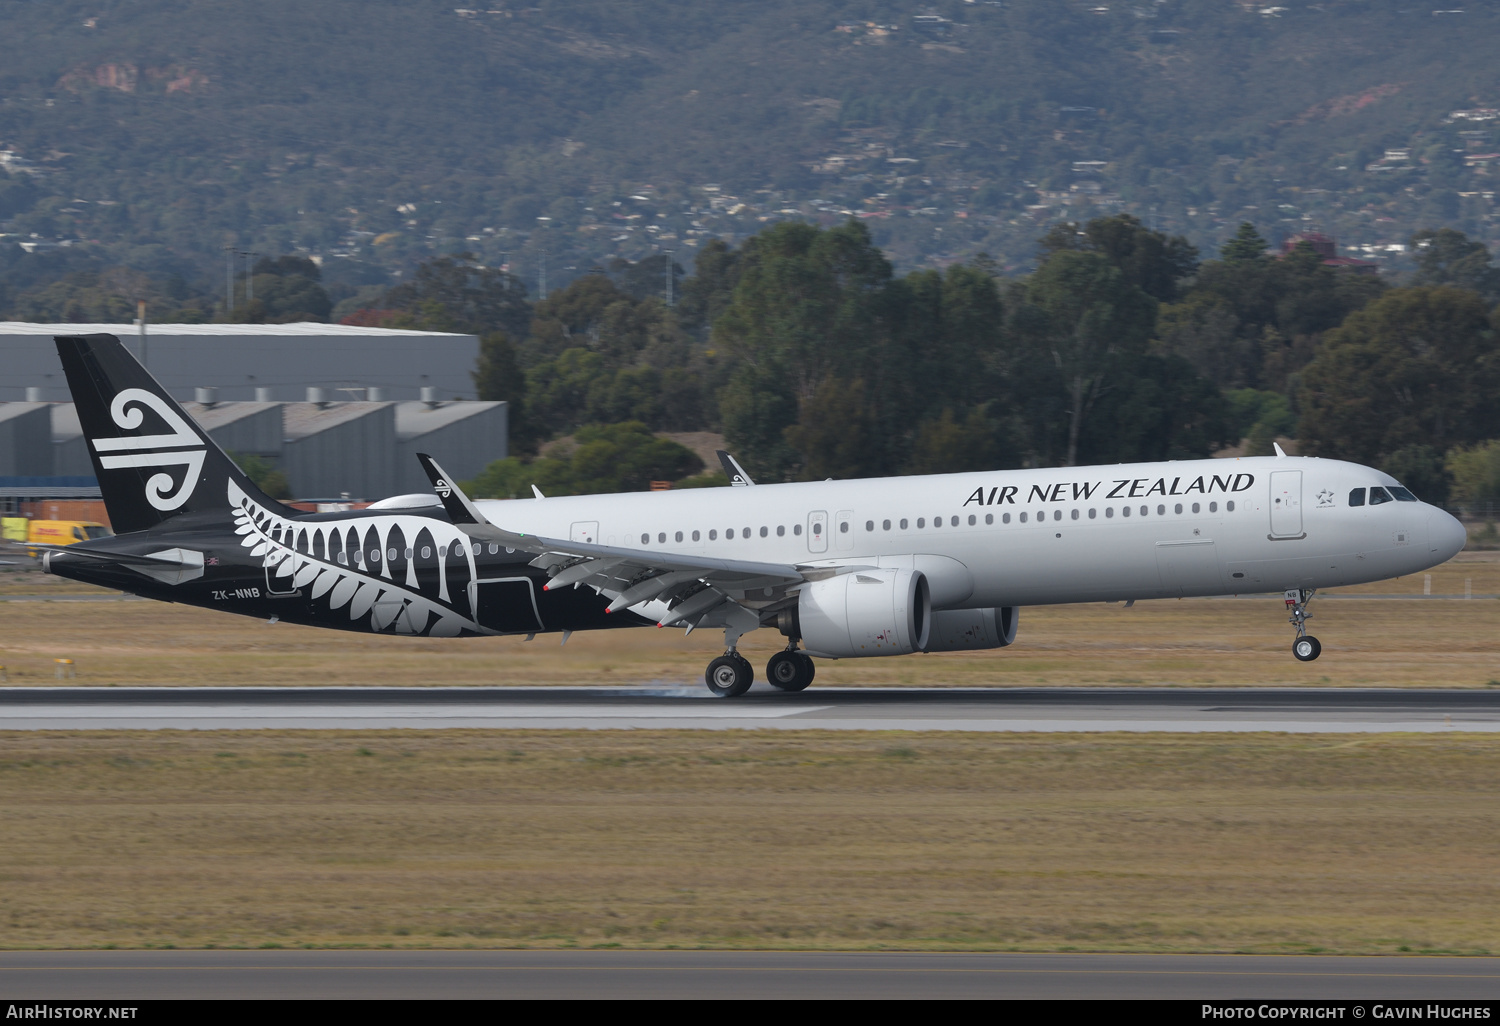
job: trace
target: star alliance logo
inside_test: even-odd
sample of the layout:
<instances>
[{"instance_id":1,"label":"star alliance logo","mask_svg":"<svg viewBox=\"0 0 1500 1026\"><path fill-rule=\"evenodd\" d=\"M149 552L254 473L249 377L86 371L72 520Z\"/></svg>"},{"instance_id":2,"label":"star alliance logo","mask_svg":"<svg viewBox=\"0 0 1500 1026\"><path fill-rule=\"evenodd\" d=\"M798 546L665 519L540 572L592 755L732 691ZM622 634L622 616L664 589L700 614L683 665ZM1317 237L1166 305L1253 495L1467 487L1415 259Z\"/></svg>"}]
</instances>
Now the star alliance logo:
<instances>
[{"instance_id":1,"label":"star alliance logo","mask_svg":"<svg viewBox=\"0 0 1500 1026\"><path fill-rule=\"evenodd\" d=\"M1318 492L1316 496L1318 508L1328 508L1334 506L1334 493L1331 489L1324 488Z\"/></svg>"}]
</instances>

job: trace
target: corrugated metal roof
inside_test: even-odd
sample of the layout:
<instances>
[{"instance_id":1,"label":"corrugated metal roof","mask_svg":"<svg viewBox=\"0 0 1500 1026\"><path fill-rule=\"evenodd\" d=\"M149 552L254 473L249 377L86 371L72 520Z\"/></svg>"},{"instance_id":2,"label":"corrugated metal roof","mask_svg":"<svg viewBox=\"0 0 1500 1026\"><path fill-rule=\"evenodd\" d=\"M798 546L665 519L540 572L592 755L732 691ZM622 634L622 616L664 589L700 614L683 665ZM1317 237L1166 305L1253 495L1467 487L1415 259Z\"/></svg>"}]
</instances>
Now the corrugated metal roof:
<instances>
[{"instance_id":1,"label":"corrugated metal roof","mask_svg":"<svg viewBox=\"0 0 1500 1026\"><path fill-rule=\"evenodd\" d=\"M273 402L227 401L208 406L195 402L186 402L182 404L184 408L195 421L206 430L212 430L241 419L273 409L284 404Z\"/></svg>"},{"instance_id":2,"label":"corrugated metal roof","mask_svg":"<svg viewBox=\"0 0 1500 1026\"><path fill-rule=\"evenodd\" d=\"M444 402L434 405L419 401L400 401L396 407L396 436L403 441L445 427L462 420L493 409L504 404L496 401L458 401Z\"/></svg>"},{"instance_id":3,"label":"corrugated metal roof","mask_svg":"<svg viewBox=\"0 0 1500 1026\"><path fill-rule=\"evenodd\" d=\"M281 324L148 324L148 335L215 336L335 336L358 337L467 337L460 333L378 328L311 322ZM0 335L49 335L113 334L123 339L138 336L138 327L133 324L83 324L79 323L45 324L26 322L0 322Z\"/></svg>"},{"instance_id":4,"label":"corrugated metal roof","mask_svg":"<svg viewBox=\"0 0 1500 1026\"><path fill-rule=\"evenodd\" d=\"M395 405L392 401L379 402L334 402L325 404L307 403L283 403L283 436L288 439L298 439L372 414Z\"/></svg>"}]
</instances>

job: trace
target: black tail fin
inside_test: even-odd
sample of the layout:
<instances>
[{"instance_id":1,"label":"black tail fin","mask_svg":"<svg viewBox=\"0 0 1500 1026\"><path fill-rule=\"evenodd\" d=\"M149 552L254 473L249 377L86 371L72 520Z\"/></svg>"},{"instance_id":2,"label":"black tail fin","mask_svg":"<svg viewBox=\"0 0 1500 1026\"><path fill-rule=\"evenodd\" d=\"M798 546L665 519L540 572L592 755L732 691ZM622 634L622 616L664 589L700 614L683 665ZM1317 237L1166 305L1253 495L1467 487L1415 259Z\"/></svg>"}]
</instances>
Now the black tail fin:
<instances>
[{"instance_id":1,"label":"black tail fin","mask_svg":"<svg viewBox=\"0 0 1500 1026\"><path fill-rule=\"evenodd\" d=\"M109 516L117 534L147 530L181 514L229 511L228 484L232 481L248 495L271 510L281 506L264 495L184 411L114 335L56 336L55 340Z\"/></svg>"}]
</instances>

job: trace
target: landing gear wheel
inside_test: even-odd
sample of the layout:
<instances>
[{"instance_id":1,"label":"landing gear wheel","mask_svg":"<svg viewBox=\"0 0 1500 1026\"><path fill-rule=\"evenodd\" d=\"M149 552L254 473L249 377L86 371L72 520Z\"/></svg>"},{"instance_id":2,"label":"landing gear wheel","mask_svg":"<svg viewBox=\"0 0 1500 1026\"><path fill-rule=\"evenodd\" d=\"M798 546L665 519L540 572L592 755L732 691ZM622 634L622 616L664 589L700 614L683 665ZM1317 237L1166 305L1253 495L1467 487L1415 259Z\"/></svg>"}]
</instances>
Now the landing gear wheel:
<instances>
[{"instance_id":1,"label":"landing gear wheel","mask_svg":"<svg viewBox=\"0 0 1500 1026\"><path fill-rule=\"evenodd\" d=\"M747 660L735 653L722 656L712 661L705 672L705 681L710 690L715 694L722 697L737 697L748 691L753 682L753 669Z\"/></svg>"},{"instance_id":2,"label":"landing gear wheel","mask_svg":"<svg viewBox=\"0 0 1500 1026\"><path fill-rule=\"evenodd\" d=\"M1294 642L1292 650L1295 658L1300 661L1309 662L1316 660L1321 652L1321 645L1317 638L1308 635L1297 638Z\"/></svg>"},{"instance_id":3,"label":"landing gear wheel","mask_svg":"<svg viewBox=\"0 0 1500 1026\"><path fill-rule=\"evenodd\" d=\"M815 674L815 667L811 658L799 651L785 650L774 654L767 664L766 671L767 680L781 691L794 692L803 690L810 685Z\"/></svg>"}]
</instances>

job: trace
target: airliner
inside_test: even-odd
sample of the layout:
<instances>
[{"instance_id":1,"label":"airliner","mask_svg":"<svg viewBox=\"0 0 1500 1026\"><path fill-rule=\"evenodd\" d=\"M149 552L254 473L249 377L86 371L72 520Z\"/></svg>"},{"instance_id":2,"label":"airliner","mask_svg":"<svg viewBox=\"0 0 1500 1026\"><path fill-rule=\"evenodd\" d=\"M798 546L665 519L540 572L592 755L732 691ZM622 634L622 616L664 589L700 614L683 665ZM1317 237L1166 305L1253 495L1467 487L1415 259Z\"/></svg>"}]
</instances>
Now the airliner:
<instances>
[{"instance_id":1,"label":"airliner","mask_svg":"<svg viewBox=\"0 0 1500 1026\"><path fill-rule=\"evenodd\" d=\"M361 509L306 514L272 499L255 486L113 335L88 335L55 339L116 536L46 550L42 562L50 573L152 598L298 624L413 637L521 635L646 626L723 631L725 651L708 665L704 682L717 696L736 697L751 688L755 672L737 645L751 630L775 629L788 640L764 668L770 685L799 692L815 678L814 658L843 659L1004 648L1014 642L1022 606L1276 592L1284 594L1298 661L1318 659L1322 644L1306 630L1307 605L1317 590L1417 573L1449 559L1465 545L1464 526L1378 470L1340 460L1274 456L777 484L754 483L732 456L721 454L734 487L582 496L474 501L428 456L419 456L434 491L388 498Z\"/></svg>"}]
</instances>

